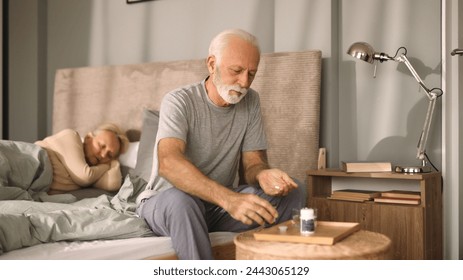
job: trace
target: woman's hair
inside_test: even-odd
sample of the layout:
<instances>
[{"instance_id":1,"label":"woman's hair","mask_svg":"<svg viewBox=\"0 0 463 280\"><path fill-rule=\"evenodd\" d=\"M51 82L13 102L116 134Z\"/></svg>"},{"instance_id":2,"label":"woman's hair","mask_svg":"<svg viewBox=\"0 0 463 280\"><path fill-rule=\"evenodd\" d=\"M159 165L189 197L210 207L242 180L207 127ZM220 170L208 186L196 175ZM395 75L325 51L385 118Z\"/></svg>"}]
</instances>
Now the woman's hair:
<instances>
[{"instance_id":1,"label":"woman's hair","mask_svg":"<svg viewBox=\"0 0 463 280\"><path fill-rule=\"evenodd\" d=\"M127 150L129 145L129 141L125 133L116 125L112 123L106 123L97 127L93 132L94 135L96 135L101 131L108 131L112 132L116 135L118 139L120 144L120 148L119 155L125 153Z\"/></svg>"},{"instance_id":2,"label":"woman's hair","mask_svg":"<svg viewBox=\"0 0 463 280\"><path fill-rule=\"evenodd\" d=\"M223 51L228 44L230 39L234 37L240 38L248 42L255 47L256 47L260 54L260 49L259 44L257 38L253 35L243 30L239 29L230 29L223 31L214 37L210 44L209 49L209 56L214 55L219 65L221 61Z\"/></svg>"}]
</instances>

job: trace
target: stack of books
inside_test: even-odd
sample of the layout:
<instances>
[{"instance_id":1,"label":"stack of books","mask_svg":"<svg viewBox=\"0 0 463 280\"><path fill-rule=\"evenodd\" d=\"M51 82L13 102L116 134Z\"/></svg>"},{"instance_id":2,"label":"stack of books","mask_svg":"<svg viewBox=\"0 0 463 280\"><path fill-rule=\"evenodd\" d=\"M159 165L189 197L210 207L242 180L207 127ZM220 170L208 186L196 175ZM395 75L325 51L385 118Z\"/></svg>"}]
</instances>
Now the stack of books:
<instances>
[{"instance_id":1,"label":"stack of books","mask_svg":"<svg viewBox=\"0 0 463 280\"><path fill-rule=\"evenodd\" d=\"M386 191L381 193L381 196L377 197L374 198L374 202L385 203L407 204L414 205L419 205L421 202L421 196L420 192L416 191L415 191L394 190L390 191Z\"/></svg>"},{"instance_id":2,"label":"stack of books","mask_svg":"<svg viewBox=\"0 0 463 280\"><path fill-rule=\"evenodd\" d=\"M345 172L349 173L356 172L391 172L392 170L392 164L389 162L346 162L342 161L341 164L341 169Z\"/></svg>"},{"instance_id":3,"label":"stack of books","mask_svg":"<svg viewBox=\"0 0 463 280\"><path fill-rule=\"evenodd\" d=\"M333 191L330 197L328 197L329 199L340 200L344 200L361 202L370 200L374 200L372 199L381 195L381 192L377 191L367 190L345 189L341 189L343 190L339 190Z\"/></svg>"}]
</instances>

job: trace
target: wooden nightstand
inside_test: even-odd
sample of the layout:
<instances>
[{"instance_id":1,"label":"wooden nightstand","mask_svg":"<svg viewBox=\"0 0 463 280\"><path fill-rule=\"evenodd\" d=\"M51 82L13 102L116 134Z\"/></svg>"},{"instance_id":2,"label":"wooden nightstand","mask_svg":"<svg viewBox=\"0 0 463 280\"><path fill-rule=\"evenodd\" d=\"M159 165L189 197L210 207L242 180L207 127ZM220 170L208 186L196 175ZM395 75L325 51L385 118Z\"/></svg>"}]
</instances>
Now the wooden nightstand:
<instances>
[{"instance_id":1,"label":"wooden nightstand","mask_svg":"<svg viewBox=\"0 0 463 280\"><path fill-rule=\"evenodd\" d=\"M435 172L419 174L403 174L391 172L382 173L348 173L332 169L324 169L307 171L308 179L308 207L318 208L318 219L329 221L356 222L361 224L362 229L382 233L392 239L393 259L443 259L442 206L442 181L440 172ZM391 185L410 180L416 183L421 194L421 205L388 204L376 203L372 201L360 202L333 200L326 198L331 195L333 179L342 179L358 181L369 179L384 184L384 180L390 180ZM375 184L371 184L371 190L383 190Z\"/></svg>"}]
</instances>

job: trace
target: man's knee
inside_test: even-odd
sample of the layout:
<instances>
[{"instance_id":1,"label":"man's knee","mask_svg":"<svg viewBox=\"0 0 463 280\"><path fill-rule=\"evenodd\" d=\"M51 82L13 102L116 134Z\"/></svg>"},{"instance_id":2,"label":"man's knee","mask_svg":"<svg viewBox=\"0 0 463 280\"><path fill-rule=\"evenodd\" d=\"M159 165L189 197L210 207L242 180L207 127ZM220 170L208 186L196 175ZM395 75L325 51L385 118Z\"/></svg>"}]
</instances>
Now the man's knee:
<instances>
[{"instance_id":1,"label":"man's knee","mask_svg":"<svg viewBox=\"0 0 463 280\"><path fill-rule=\"evenodd\" d=\"M176 188L172 188L165 191L161 192L157 202L156 210L162 210L168 216L172 215L176 216L180 214L188 215L190 213L199 211L204 214L205 213L205 209L204 205L201 200L186 193Z\"/></svg>"},{"instance_id":2,"label":"man's knee","mask_svg":"<svg viewBox=\"0 0 463 280\"><path fill-rule=\"evenodd\" d=\"M170 235L166 231L169 224L172 225L172 221L176 221L180 223L184 223L189 220L193 220L197 217L205 216L205 207L201 200L195 197L191 196L176 188L171 188L160 193L148 199L141 207L140 215L144 218L155 233L163 235Z\"/></svg>"}]
</instances>

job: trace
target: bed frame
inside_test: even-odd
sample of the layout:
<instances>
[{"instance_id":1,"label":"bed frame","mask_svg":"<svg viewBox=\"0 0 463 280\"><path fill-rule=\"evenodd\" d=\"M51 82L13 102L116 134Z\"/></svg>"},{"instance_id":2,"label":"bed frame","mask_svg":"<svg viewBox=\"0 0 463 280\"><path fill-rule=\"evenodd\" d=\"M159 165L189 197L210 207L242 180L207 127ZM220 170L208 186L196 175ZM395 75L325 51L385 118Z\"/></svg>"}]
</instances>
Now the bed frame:
<instances>
[{"instance_id":1,"label":"bed frame","mask_svg":"<svg viewBox=\"0 0 463 280\"><path fill-rule=\"evenodd\" d=\"M104 122L112 122L118 124L126 131L131 141L139 141L142 124L142 108L159 109L160 103L166 93L178 87L202 80L207 76L205 60L185 60L183 61L157 62L141 64L61 69L57 71L55 81L53 116L53 134L65 128L75 129L82 135ZM318 49L299 52L284 52L263 54L256 77L251 87L260 94L264 124L269 144L268 156L270 164L285 171L302 182L306 182L306 170L316 168L318 159L319 135L321 53ZM213 246L216 259L234 259L233 235L229 235L224 242L220 242ZM142 258L153 259L171 259L176 257L172 249L171 253L153 254Z\"/></svg>"}]
</instances>

